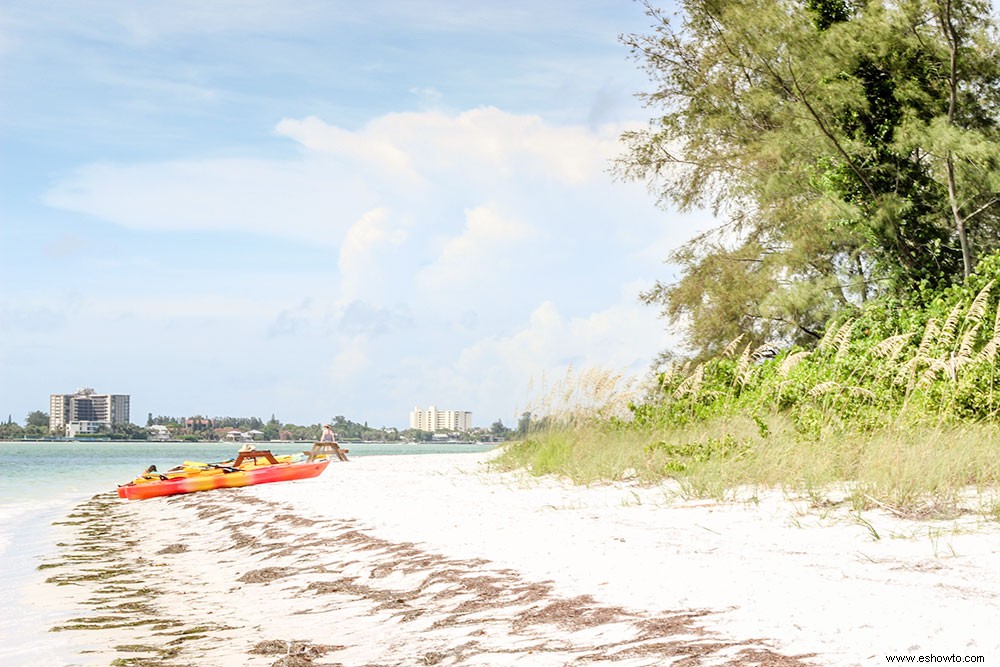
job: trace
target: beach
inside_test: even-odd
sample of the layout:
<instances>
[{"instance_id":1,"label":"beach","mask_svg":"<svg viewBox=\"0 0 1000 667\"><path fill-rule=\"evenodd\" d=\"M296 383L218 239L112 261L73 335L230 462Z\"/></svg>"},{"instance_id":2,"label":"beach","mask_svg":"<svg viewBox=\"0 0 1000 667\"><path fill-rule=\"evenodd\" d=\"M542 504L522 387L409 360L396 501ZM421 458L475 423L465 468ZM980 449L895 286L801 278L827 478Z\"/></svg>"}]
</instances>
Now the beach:
<instances>
[{"instance_id":1,"label":"beach","mask_svg":"<svg viewBox=\"0 0 1000 667\"><path fill-rule=\"evenodd\" d=\"M685 499L671 486L644 487L626 482L583 488L555 479L492 471L488 453L371 456L335 463L317 479L127 502L108 492L83 503L59 524L61 550L41 566L48 582L38 584L37 604L76 610L53 629L81 650L76 664L204 665L208 666L393 665L885 665L887 655L983 657L986 665L1000 659L1000 567L1000 524L975 511L936 521L907 519L878 508L858 514L832 492L822 503L769 491L727 502Z\"/></svg>"}]
</instances>

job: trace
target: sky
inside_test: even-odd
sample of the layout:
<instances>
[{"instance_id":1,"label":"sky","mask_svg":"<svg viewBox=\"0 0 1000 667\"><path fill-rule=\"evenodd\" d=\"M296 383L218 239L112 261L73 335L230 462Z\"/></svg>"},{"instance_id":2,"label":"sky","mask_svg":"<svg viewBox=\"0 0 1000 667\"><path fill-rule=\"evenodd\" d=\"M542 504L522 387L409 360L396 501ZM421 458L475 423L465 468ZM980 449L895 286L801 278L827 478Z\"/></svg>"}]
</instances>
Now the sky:
<instances>
[{"instance_id":1,"label":"sky","mask_svg":"<svg viewBox=\"0 0 1000 667\"><path fill-rule=\"evenodd\" d=\"M131 395L131 421L145 425L147 415L251 416L309 425L338 415L376 427L405 427L414 407L471 411L475 426L512 425L545 383L591 368L642 375L659 351L676 346L678 334L637 296L657 280L671 280L668 252L713 223L709 215L663 211L642 183L621 183L608 172L624 131L644 126L651 113L634 96L651 86L619 40L619 34L651 32L642 4L626 0L399 1L165 0L155 3L6 0L0 7L0 413L22 423L28 411L48 409L48 395L83 388Z\"/></svg>"}]
</instances>

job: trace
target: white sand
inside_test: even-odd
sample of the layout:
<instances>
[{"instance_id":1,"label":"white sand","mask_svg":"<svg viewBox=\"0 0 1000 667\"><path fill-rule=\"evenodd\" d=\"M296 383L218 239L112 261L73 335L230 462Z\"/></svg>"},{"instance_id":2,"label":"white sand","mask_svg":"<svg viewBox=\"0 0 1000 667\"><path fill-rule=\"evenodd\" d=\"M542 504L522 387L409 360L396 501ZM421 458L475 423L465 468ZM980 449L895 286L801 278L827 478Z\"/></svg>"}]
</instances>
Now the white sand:
<instances>
[{"instance_id":1,"label":"white sand","mask_svg":"<svg viewBox=\"0 0 1000 667\"><path fill-rule=\"evenodd\" d=\"M882 511L865 512L860 520L845 505L823 510L772 493L754 502L725 503L680 501L666 488L643 488L623 484L588 488L485 470L486 454L362 457L333 465L318 479L114 505L120 520L141 527L142 540L127 555L140 558L143 585L159 594L147 597L160 617L205 627L203 637L180 643L179 662L203 665L561 665L568 664L665 665L669 664L884 665L888 654L984 656L988 665L1000 659L1000 526L972 513L951 521L908 521ZM145 627L83 632L83 640L93 644L96 632L106 645L138 644L163 646L170 638ZM250 653L265 640L306 642L277 652Z\"/></svg>"}]
</instances>

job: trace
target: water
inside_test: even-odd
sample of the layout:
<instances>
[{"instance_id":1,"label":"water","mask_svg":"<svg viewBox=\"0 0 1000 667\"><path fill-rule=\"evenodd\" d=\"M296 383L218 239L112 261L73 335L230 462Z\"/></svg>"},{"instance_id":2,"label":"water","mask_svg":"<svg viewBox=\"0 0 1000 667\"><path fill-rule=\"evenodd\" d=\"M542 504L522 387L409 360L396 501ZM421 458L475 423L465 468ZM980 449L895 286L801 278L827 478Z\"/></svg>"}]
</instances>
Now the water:
<instances>
[{"instance_id":1,"label":"water","mask_svg":"<svg viewBox=\"0 0 1000 667\"><path fill-rule=\"evenodd\" d=\"M72 611L38 603L37 595L47 587L42 583L49 573L36 569L47 557L56 555L57 530L51 523L62 517L78 504L94 495L115 490L117 485L129 481L151 464L164 471L184 461L220 461L233 457L240 445L231 443L129 443L100 441L96 442L0 442L0 663L6 667L66 666L87 664L68 643L65 633L49 633L49 628L68 618ZM349 443L350 456L476 452L486 451L493 446L446 443L407 444L375 443ZM258 443L258 447L280 455L308 450L310 443Z\"/></svg>"}]
</instances>

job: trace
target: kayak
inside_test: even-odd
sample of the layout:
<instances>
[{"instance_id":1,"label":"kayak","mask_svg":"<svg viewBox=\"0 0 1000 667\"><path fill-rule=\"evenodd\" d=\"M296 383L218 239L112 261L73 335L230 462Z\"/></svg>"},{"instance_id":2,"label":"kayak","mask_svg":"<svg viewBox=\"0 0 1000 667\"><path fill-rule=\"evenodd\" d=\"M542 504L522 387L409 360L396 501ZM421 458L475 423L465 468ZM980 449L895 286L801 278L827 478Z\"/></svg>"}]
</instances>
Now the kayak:
<instances>
[{"instance_id":1,"label":"kayak","mask_svg":"<svg viewBox=\"0 0 1000 667\"><path fill-rule=\"evenodd\" d=\"M232 488L260 484L312 478L321 475L330 462L329 458L310 460L294 456L278 456L273 463L260 463L255 460L235 467L232 461L210 464L189 462L161 474L153 467L131 482L118 486L118 497L131 500L188 493L221 488Z\"/></svg>"}]
</instances>

